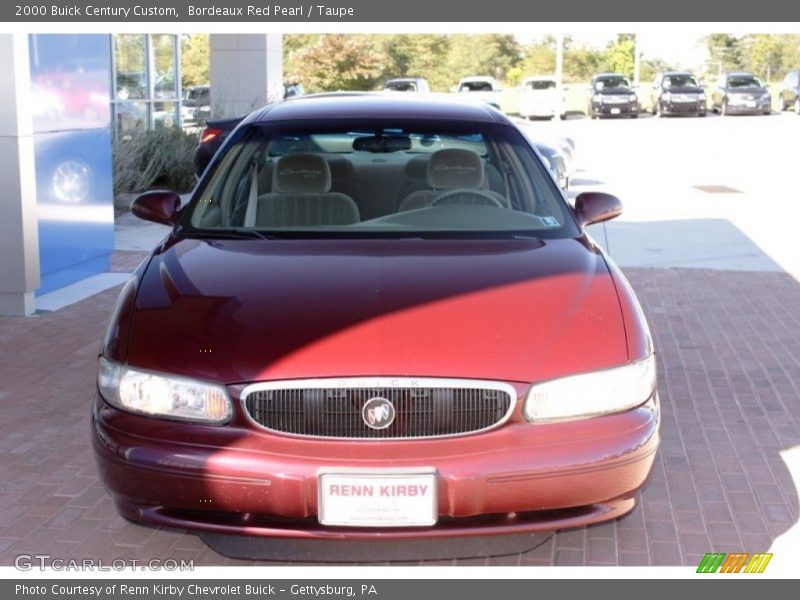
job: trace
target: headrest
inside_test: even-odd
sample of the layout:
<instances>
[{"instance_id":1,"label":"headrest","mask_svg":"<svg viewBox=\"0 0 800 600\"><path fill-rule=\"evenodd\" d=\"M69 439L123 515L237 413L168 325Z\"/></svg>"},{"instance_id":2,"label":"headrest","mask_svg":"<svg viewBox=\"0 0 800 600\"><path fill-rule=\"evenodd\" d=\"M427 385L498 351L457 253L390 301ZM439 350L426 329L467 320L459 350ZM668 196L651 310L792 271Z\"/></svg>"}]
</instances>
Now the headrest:
<instances>
[{"instance_id":1,"label":"headrest","mask_svg":"<svg viewBox=\"0 0 800 600\"><path fill-rule=\"evenodd\" d=\"M331 175L329 166L324 157L314 154L303 153L283 156L277 162L272 182L272 191L279 193L327 193L331 187Z\"/></svg>"},{"instance_id":2,"label":"headrest","mask_svg":"<svg viewBox=\"0 0 800 600\"><path fill-rule=\"evenodd\" d=\"M460 188L477 189L481 187L484 179L484 168L482 159L478 154L470 150L453 148L440 150L432 154L428 164L427 178L428 184L432 189L445 189Z\"/></svg>"},{"instance_id":3,"label":"headrest","mask_svg":"<svg viewBox=\"0 0 800 600\"><path fill-rule=\"evenodd\" d=\"M410 159L407 163L405 169L405 177L412 179L416 179L426 181L428 168L429 158L428 156L417 156Z\"/></svg>"}]
</instances>

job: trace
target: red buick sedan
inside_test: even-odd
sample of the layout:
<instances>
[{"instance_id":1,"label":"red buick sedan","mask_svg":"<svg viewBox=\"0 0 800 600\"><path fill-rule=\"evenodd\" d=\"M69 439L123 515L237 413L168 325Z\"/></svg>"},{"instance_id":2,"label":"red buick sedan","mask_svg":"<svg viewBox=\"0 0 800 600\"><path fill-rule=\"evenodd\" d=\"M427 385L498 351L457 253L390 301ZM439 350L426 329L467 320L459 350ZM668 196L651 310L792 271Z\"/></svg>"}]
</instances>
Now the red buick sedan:
<instances>
[{"instance_id":1,"label":"red buick sedan","mask_svg":"<svg viewBox=\"0 0 800 600\"><path fill-rule=\"evenodd\" d=\"M612 519L630 511L651 467L658 444L659 411L653 347L646 321L627 280L583 228L619 215L621 202L607 194L583 193L571 208L534 148L506 117L488 106L428 98L344 94L291 99L254 112L227 138L184 208L174 192L152 192L135 199L132 209L140 217L174 227L122 290L103 342L93 414L93 442L103 480L122 515L132 520L224 534L323 539L409 539L554 530Z\"/></svg>"}]
</instances>

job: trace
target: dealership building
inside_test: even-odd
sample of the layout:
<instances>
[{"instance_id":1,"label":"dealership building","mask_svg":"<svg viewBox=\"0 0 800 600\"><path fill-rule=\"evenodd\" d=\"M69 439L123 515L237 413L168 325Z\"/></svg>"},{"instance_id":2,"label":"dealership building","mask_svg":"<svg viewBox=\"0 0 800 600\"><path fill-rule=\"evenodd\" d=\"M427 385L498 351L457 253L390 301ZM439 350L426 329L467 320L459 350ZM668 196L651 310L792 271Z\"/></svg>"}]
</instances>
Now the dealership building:
<instances>
[{"instance_id":1,"label":"dealership building","mask_svg":"<svg viewBox=\"0 0 800 600\"><path fill-rule=\"evenodd\" d=\"M38 299L67 286L88 285L108 271L114 247L114 218L112 141L133 130L181 126L181 103L180 36L176 34L1 34L0 39L0 76L4 91L0 105L0 149L6 160L0 172L0 188L5 193L0 206L0 315L29 315L35 313ZM212 118L241 116L282 95L282 37L278 34L212 34L209 38Z\"/></svg>"}]
</instances>

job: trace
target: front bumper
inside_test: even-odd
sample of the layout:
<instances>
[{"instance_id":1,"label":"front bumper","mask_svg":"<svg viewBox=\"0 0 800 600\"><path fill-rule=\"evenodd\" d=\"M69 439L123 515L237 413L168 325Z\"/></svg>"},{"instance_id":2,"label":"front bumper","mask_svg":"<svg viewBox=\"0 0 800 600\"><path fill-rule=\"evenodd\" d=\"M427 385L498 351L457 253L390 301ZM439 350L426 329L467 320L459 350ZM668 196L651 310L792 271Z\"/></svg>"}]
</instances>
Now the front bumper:
<instances>
[{"instance_id":1,"label":"front bumper","mask_svg":"<svg viewBox=\"0 0 800 600\"><path fill-rule=\"evenodd\" d=\"M771 113L771 102L762 102L758 101L754 106L749 106L745 104L733 104L729 102L727 105L726 110L728 114L736 114L747 115L764 114L769 111Z\"/></svg>"},{"instance_id":2,"label":"front bumper","mask_svg":"<svg viewBox=\"0 0 800 600\"><path fill-rule=\"evenodd\" d=\"M592 102L591 110L594 116L628 116L632 114L638 114L639 110L638 102L614 103L604 103Z\"/></svg>"},{"instance_id":3,"label":"front bumper","mask_svg":"<svg viewBox=\"0 0 800 600\"><path fill-rule=\"evenodd\" d=\"M683 102L667 101L662 100L659 101L662 114L669 115L698 115L706 113L706 101Z\"/></svg>"},{"instance_id":4,"label":"front bumper","mask_svg":"<svg viewBox=\"0 0 800 600\"><path fill-rule=\"evenodd\" d=\"M103 481L121 513L132 520L203 531L264 536L327 539L416 539L449 536L505 534L575 527L621 516L633 508L635 495L650 471L658 443L659 408L657 396L640 407L619 414L571 422L535 425L524 422L517 412L508 423L492 431L460 437L424 440L336 441L289 437L259 429L239 414L227 426L213 427L146 418L119 411L97 397L93 417L93 445ZM439 520L435 526L407 528L355 528L322 526L318 521L317 483L319 470L366 468L385 470L434 467L437 475Z\"/></svg>"}]
</instances>

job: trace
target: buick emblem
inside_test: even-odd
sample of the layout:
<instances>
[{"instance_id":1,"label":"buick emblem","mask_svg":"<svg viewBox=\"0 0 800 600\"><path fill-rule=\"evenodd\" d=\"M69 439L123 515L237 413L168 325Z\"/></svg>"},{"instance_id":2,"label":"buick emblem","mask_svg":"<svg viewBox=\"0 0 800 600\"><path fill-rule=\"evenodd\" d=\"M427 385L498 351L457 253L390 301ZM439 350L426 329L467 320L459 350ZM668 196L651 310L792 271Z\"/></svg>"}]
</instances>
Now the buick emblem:
<instances>
[{"instance_id":1,"label":"buick emblem","mask_svg":"<svg viewBox=\"0 0 800 600\"><path fill-rule=\"evenodd\" d=\"M381 397L373 397L364 404L362 410L362 417L365 424L369 427L373 429L379 430L388 428L394 421L396 414L394 406L388 399Z\"/></svg>"}]
</instances>

